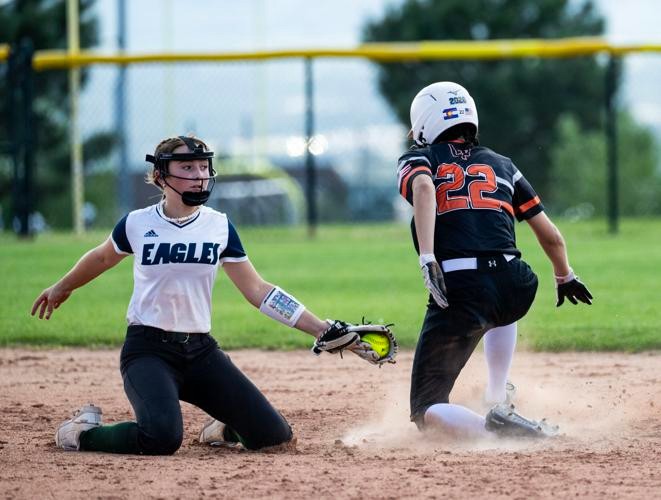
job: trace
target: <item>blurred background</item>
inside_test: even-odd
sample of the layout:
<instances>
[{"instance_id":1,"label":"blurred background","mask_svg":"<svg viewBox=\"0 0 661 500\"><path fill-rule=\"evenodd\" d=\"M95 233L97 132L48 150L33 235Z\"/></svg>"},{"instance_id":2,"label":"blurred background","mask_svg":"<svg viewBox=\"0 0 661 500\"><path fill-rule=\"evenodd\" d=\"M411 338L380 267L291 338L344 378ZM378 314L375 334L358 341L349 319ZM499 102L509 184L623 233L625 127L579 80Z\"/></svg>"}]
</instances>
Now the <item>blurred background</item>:
<instances>
[{"instance_id":1,"label":"blurred background","mask_svg":"<svg viewBox=\"0 0 661 500\"><path fill-rule=\"evenodd\" d=\"M608 211L606 76L610 61L605 53L575 58L374 62L359 58L318 57L307 67L303 58L82 66L78 122L83 146L84 197L83 214L86 228L109 228L128 210L155 203L157 193L144 184L145 158L165 136L193 133L207 141L218 156L219 180L209 204L224 211L238 224L298 224L306 221L306 167L315 162L318 222L388 221L409 219L411 213L397 195L395 177L397 157L410 146L406 139L410 101L421 87L438 80L454 80L466 86L476 99L480 116L481 143L511 157L539 192L549 212L572 219L600 218ZM661 43L661 9L655 0L538 0L339 0L311 3L300 0L193 1L175 0L80 0L80 49L107 53L255 52L281 49L354 48L363 43L433 40L548 39L583 36L603 37L611 43ZM627 54L616 63L619 188L619 212L626 216L657 216L661 214L661 94L661 52ZM35 71L33 85L34 135L27 142L34 157L34 200L29 221L31 232L72 228L70 111L68 69ZM66 9L65 0L0 1L0 43L15 44L30 37L36 50L67 49ZM23 199L10 149L16 126L9 99L1 99L0 226L6 231L20 230L15 208ZM0 63L0 95L8 96L8 60ZM306 71L311 71L312 109L306 109ZM310 114L314 117L312 140L307 139Z\"/></svg>"}]
</instances>

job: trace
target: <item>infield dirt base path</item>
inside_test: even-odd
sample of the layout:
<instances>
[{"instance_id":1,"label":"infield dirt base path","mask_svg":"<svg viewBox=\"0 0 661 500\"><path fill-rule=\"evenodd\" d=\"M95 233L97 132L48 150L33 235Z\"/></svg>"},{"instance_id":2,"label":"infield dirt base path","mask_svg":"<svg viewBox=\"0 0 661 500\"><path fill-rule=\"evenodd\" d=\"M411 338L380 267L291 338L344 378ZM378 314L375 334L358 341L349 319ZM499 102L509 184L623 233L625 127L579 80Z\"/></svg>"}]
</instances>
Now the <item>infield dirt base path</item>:
<instances>
[{"instance_id":1,"label":"infield dirt base path","mask_svg":"<svg viewBox=\"0 0 661 500\"><path fill-rule=\"evenodd\" d=\"M65 452L54 447L53 435L58 424L80 405L91 401L103 408L106 423L132 418L118 369L119 350L48 350L0 349L0 494L2 498L195 498L208 497L269 498L529 498L564 497L657 498L661 489L661 353L629 354L564 353L560 354L517 352L511 377L518 387L516 402L522 414L535 418L545 417L561 426L562 436L543 442L451 442L419 433L408 420L408 381L413 353L400 353L398 364L377 369L352 355L315 357L307 352L232 351L231 356L292 424L299 443L295 450L265 453L215 448L198 444L195 439L207 416L184 402L185 441L176 455L164 457L125 456L84 452ZM486 377L484 359L478 351L466 367L453 392L452 401L480 411L482 387Z\"/></svg>"}]
</instances>

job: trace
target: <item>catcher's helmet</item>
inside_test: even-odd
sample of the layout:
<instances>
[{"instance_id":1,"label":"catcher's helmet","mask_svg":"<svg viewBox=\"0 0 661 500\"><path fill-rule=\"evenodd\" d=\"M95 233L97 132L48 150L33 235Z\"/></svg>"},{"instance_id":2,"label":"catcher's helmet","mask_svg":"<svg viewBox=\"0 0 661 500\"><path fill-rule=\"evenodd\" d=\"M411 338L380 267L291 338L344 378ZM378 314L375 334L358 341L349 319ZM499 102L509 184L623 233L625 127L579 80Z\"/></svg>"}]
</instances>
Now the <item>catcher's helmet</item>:
<instances>
[{"instance_id":1,"label":"catcher's helmet","mask_svg":"<svg viewBox=\"0 0 661 500\"><path fill-rule=\"evenodd\" d=\"M420 90L413 100L410 108L411 130L408 135L418 146L425 146L434 142L437 137L446 130L456 125L466 123L473 125L477 135L478 125L478 113L474 100L464 87L454 82L436 82Z\"/></svg>"},{"instance_id":2,"label":"catcher's helmet","mask_svg":"<svg viewBox=\"0 0 661 500\"><path fill-rule=\"evenodd\" d=\"M212 160L215 154L211 151L208 151L203 143L196 143L194 139L186 136L179 136L190 152L182 153L159 153L155 156L148 154L146 156L146 161L154 164L165 184L166 184L181 196L183 203L189 206L196 206L206 203L215 185L215 177L216 173L213 167ZM209 177L200 179L200 181L210 181L210 185L208 190L194 191L184 191L182 194L167 183L167 177L173 177L181 179L187 179L168 173L168 163L172 160L182 161L189 160L207 160L209 168Z\"/></svg>"}]
</instances>

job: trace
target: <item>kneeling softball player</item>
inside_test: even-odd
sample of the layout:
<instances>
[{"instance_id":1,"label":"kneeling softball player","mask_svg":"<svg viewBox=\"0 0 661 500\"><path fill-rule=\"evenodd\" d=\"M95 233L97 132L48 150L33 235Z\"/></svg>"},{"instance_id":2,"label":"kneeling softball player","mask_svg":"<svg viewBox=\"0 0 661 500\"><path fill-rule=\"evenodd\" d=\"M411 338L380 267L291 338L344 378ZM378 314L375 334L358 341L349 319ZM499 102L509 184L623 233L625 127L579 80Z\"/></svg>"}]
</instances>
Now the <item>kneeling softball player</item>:
<instances>
[{"instance_id":1,"label":"kneeling softball player","mask_svg":"<svg viewBox=\"0 0 661 500\"><path fill-rule=\"evenodd\" d=\"M202 140L182 136L163 140L146 160L154 164L149 180L163 191L162 200L157 204L131 212L120 220L107 240L84 255L64 277L41 293L33 305L32 314L47 319L77 289L117 264L128 255L133 254L134 289L127 312L128 328L120 359L120 367L126 393L135 413L136 420L103 426L101 409L92 405L84 406L58 428L55 438L57 446L66 449L154 455L174 453L182 444L183 427L180 399L193 404L213 417L199 437L204 442L242 443L248 449L259 449L292 441L292 431L288 423L251 381L235 366L210 334L212 288L219 264L249 302L271 318L315 336L315 347L331 352L346 348L374 364L390 360L378 354L343 322L325 322L316 317L289 293L263 280L251 264L243 248L237 232L225 214L204 206L215 183L211 152Z\"/></svg>"}]
</instances>

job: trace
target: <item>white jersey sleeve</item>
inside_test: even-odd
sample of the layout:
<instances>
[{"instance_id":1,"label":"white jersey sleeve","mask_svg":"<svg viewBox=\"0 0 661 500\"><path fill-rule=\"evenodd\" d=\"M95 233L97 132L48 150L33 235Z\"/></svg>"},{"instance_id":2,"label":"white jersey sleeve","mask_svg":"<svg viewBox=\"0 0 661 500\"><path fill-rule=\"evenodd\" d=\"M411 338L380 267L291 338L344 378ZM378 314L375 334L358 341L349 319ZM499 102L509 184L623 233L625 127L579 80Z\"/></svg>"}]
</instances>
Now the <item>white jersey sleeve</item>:
<instances>
[{"instance_id":1,"label":"white jersey sleeve","mask_svg":"<svg viewBox=\"0 0 661 500\"><path fill-rule=\"evenodd\" d=\"M248 259L244 250L238 234L232 223L228 219L228 239L227 246L220 255L219 260L221 265L226 262L240 262Z\"/></svg>"},{"instance_id":2,"label":"white jersey sleeve","mask_svg":"<svg viewBox=\"0 0 661 500\"><path fill-rule=\"evenodd\" d=\"M117 253L126 255L134 253L133 252L128 239L126 232L126 223L129 213L117 223L111 234L111 239L114 248Z\"/></svg>"}]
</instances>

